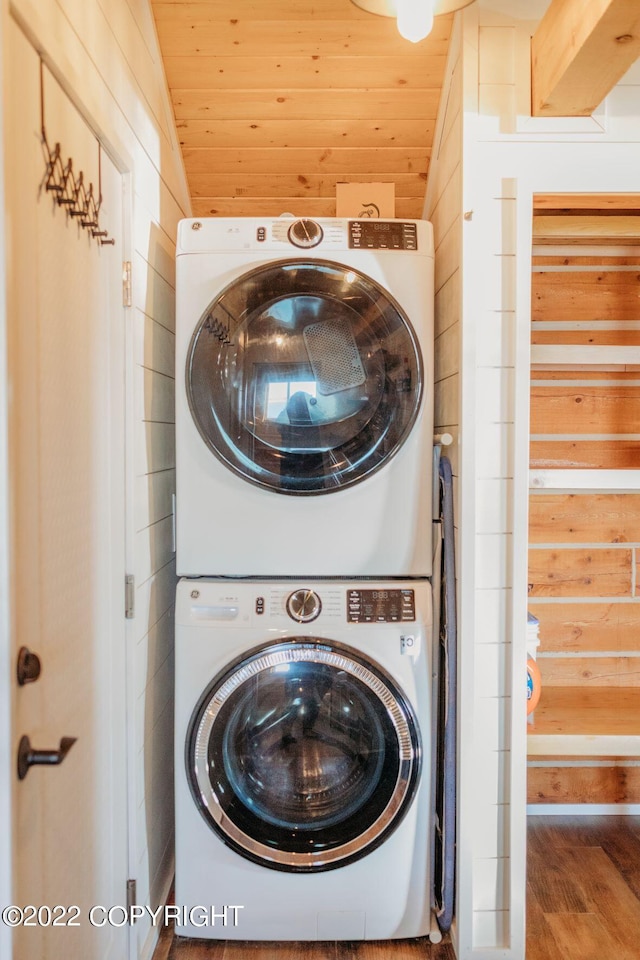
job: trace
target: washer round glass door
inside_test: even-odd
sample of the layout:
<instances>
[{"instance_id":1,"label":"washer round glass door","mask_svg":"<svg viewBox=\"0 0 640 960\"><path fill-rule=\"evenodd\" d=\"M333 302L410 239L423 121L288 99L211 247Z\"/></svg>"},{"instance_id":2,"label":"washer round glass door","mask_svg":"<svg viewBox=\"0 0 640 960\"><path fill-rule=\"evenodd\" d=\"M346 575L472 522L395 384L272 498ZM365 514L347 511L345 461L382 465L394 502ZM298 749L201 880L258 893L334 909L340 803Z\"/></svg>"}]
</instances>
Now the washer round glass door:
<instances>
[{"instance_id":1,"label":"washer round glass door","mask_svg":"<svg viewBox=\"0 0 640 960\"><path fill-rule=\"evenodd\" d=\"M316 872L342 866L369 853L384 841L401 821L415 795L420 769L421 749L417 721L406 699L379 665L341 645L314 638L288 640L253 651L212 682L192 716L186 746L187 775L195 801L210 826L238 853L267 867L292 872Z\"/></svg>"},{"instance_id":2,"label":"washer round glass door","mask_svg":"<svg viewBox=\"0 0 640 960\"><path fill-rule=\"evenodd\" d=\"M246 273L225 288L207 308L197 325L187 354L186 387L192 415L204 442L229 468L247 480L284 494L318 494L341 489L365 479L395 454L409 434L417 416L422 394L422 365L416 337L408 319L397 302L369 277L335 263L318 260L292 260L273 263Z\"/></svg>"}]
</instances>

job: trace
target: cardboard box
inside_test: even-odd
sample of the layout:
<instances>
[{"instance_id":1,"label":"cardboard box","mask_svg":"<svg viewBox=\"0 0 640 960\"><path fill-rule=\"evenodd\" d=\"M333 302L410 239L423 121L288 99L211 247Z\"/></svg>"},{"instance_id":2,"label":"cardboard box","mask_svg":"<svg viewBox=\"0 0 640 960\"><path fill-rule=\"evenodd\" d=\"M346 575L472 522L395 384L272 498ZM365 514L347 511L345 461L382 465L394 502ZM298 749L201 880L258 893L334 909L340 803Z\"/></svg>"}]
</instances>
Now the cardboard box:
<instances>
[{"instance_id":1,"label":"cardboard box","mask_svg":"<svg viewBox=\"0 0 640 960\"><path fill-rule=\"evenodd\" d=\"M360 183L344 182L337 182L336 187L336 216L353 219L368 218L395 218L395 183L373 182Z\"/></svg>"}]
</instances>

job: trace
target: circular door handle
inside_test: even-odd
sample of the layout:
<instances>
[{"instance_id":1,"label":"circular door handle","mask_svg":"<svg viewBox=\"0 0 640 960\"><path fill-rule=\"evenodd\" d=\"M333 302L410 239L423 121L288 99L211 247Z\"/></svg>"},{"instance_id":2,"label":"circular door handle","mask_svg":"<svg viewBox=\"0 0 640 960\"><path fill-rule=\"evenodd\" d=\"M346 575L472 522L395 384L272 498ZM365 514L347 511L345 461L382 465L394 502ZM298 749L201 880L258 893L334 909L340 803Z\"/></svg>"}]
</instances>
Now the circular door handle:
<instances>
[{"instance_id":1,"label":"circular door handle","mask_svg":"<svg viewBox=\"0 0 640 960\"><path fill-rule=\"evenodd\" d=\"M30 767L34 765L58 765L62 763L77 738L71 737L63 737L60 741L59 750L37 750L32 748L29 737L25 735L21 738L18 750L17 765L18 779L23 780L26 776Z\"/></svg>"}]
</instances>

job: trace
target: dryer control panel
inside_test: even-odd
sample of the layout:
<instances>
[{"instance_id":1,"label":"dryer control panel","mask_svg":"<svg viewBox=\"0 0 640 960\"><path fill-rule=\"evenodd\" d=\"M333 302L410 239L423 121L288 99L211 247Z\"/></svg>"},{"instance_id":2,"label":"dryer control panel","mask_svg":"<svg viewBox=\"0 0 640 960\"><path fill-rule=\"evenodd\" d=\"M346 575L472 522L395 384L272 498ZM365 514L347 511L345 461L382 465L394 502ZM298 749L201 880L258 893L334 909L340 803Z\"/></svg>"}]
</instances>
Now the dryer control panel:
<instances>
[{"instance_id":1,"label":"dryer control panel","mask_svg":"<svg viewBox=\"0 0 640 960\"><path fill-rule=\"evenodd\" d=\"M387 221L375 220L358 220L349 222L349 247L353 249L418 250L417 228L415 223L396 221Z\"/></svg>"}]
</instances>

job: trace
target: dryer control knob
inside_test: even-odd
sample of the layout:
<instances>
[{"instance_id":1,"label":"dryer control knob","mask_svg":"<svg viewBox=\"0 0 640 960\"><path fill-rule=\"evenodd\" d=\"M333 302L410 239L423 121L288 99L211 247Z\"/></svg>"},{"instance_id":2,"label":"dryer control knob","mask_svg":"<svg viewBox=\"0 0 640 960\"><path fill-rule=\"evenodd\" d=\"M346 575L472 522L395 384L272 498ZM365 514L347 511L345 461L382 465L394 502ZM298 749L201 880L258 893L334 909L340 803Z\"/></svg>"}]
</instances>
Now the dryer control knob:
<instances>
[{"instance_id":1,"label":"dryer control knob","mask_svg":"<svg viewBox=\"0 0 640 960\"><path fill-rule=\"evenodd\" d=\"M317 593L309 589L299 589L294 592L287 598L286 605L287 612L292 619L301 623L308 623L316 619L319 615L322 608L322 604L320 598Z\"/></svg>"},{"instance_id":2,"label":"dryer control knob","mask_svg":"<svg viewBox=\"0 0 640 960\"><path fill-rule=\"evenodd\" d=\"M291 243L298 247L305 248L311 248L316 246L323 240L323 231L321 226L316 221L308 219L299 219L292 224L288 231L288 237Z\"/></svg>"}]
</instances>

